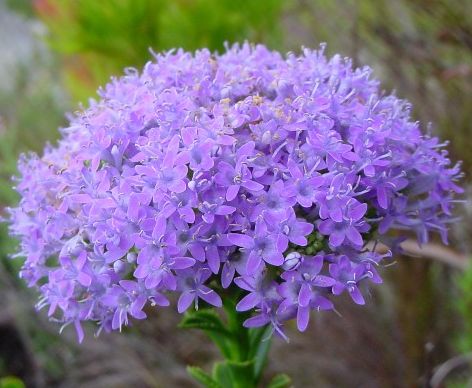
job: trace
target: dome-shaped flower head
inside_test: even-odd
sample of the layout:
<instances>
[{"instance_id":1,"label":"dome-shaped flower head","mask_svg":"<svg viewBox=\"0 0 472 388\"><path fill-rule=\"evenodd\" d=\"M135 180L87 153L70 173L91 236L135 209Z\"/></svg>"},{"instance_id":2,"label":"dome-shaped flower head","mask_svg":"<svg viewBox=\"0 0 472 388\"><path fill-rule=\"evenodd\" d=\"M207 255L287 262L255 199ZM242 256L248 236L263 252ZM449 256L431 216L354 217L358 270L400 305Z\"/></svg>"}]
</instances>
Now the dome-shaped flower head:
<instances>
[{"instance_id":1,"label":"dome-shaped flower head","mask_svg":"<svg viewBox=\"0 0 472 388\"><path fill-rule=\"evenodd\" d=\"M98 91L100 99L73 116L56 147L47 147L42 157L31 155L20 158L17 189L21 196L19 207L11 209L11 232L21 240L18 255L26 257L20 276L42 294L39 306L48 306L50 316L66 324L72 323L82 337L82 321L96 321L103 330L119 329L136 319L145 319L147 309L167 306L169 294L176 293L179 313L205 303L219 307L227 289L241 290L237 310L253 311L245 326L272 325L279 333L285 320L296 319L300 330L308 328L310 311L332 309L339 294L347 293L357 305L365 303L364 283L381 283L377 268L385 256L367 250L392 229L415 232L420 243L425 243L431 231L439 233L445 241L455 193L462 192L455 182L460 176L459 166L453 166L438 140L422 133L417 122L410 120L410 105L392 95L382 94L368 67L353 69L350 61L337 55L328 60L322 50L283 56L262 46L236 45L219 55L202 50L192 54L181 50L157 55L141 72L130 70Z\"/></svg>"}]
</instances>

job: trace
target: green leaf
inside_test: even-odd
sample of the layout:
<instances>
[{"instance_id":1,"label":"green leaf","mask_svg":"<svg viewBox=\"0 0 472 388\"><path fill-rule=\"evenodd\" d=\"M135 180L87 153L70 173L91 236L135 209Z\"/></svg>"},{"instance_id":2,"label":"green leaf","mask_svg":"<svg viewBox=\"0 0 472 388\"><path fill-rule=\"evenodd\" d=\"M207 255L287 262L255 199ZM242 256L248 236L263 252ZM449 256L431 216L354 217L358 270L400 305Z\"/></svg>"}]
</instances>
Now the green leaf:
<instances>
[{"instance_id":1,"label":"green leaf","mask_svg":"<svg viewBox=\"0 0 472 388\"><path fill-rule=\"evenodd\" d=\"M213 379L214 379L220 384L222 388L233 388L233 378L231 373L226 362L218 362L214 364L214 365L212 373Z\"/></svg>"},{"instance_id":2,"label":"green leaf","mask_svg":"<svg viewBox=\"0 0 472 388\"><path fill-rule=\"evenodd\" d=\"M233 378L233 388L246 388L255 387L254 372L254 360L240 362L227 360L225 363L230 371Z\"/></svg>"},{"instance_id":3,"label":"green leaf","mask_svg":"<svg viewBox=\"0 0 472 388\"><path fill-rule=\"evenodd\" d=\"M8 377L0 378L0 388L25 388L24 384L19 378L11 376L6 376Z\"/></svg>"},{"instance_id":4,"label":"green leaf","mask_svg":"<svg viewBox=\"0 0 472 388\"><path fill-rule=\"evenodd\" d=\"M246 361L242 362L227 360L225 361L216 363L214 366L212 376L223 388L250 388L256 386L253 374L253 361Z\"/></svg>"},{"instance_id":5,"label":"green leaf","mask_svg":"<svg viewBox=\"0 0 472 388\"><path fill-rule=\"evenodd\" d=\"M278 374L270 381L267 387L268 388L287 388L292 387L292 382L289 376L285 374Z\"/></svg>"},{"instance_id":6,"label":"green leaf","mask_svg":"<svg viewBox=\"0 0 472 388\"><path fill-rule=\"evenodd\" d=\"M181 321L179 325L180 328L193 328L202 330L206 331L217 332L227 335L230 334L224 325L220 318L216 312L210 309L203 309L201 310L188 312Z\"/></svg>"},{"instance_id":7,"label":"green leaf","mask_svg":"<svg viewBox=\"0 0 472 388\"><path fill-rule=\"evenodd\" d=\"M214 311L210 309L203 309L201 310L188 312L183 318L179 325L180 328L193 329L199 329L204 331L218 347L222 353L227 358L231 358L234 352L231 345L232 335L225 327L218 314Z\"/></svg>"},{"instance_id":8,"label":"green leaf","mask_svg":"<svg viewBox=\"0 0 472 388\"><path fill-rule=\"evenodd\" d=\"M254 360L254 375L257 383L260 380L262 373L264 367L266 363L271 344L271 327L268 326L255 329L251 329L249 333L250 339L250 349L249 358Z\"/></svg>"},{"instance_id":9,"label":"green leaf","mask_svg":"<svg viewBox=\"0 0 472 388\"><path fill-rule=\"evenodd\" d=\"M223 388L222 386L203 370L201 368L194 366L187 366L187 372L195 379L202 384L207 388Z\"/></svg>"}]
</instances>

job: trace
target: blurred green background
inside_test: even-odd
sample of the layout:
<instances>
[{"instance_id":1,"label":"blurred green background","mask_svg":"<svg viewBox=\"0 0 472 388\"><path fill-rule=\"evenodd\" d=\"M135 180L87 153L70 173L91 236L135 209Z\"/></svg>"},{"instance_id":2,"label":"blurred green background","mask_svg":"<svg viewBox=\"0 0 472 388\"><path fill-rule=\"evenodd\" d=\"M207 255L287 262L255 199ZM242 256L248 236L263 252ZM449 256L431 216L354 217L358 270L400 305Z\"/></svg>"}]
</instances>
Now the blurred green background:
<instances>
[{"instance_id":1,"label":"blurred green background","mask_svg":"<svg viewBox=\"0 0 472 388\"><path fill-rule=\"evenodd\" d=\"M450 141L451 157L464 162L466 197L470 197L472 158L472 1L444 0L161 0L0 0L0 202L3 208L17 201L10 178L15 174L18 153L32 151L40 152L47 141L54 142L58 135L57 127L67 125L65 114L88 102L98 87L130 66L139 68L151 58L150 49L157 51L180 47L191 50L204 47L222 52L225 42L253 41L281 51L299 51L301 46L316 47L326 41L328 54L340 53L352 57L356 65L371 65L386 91L396 90L397 95L413 102L415 118L425 123L432 122L429 131ZM460 220L452 226L450 247L444 248L434 241L422 250L412 247L415 257L399 257L395 266L385 270L386 284L371 290L371 300L368 307L353 306L350 301L342 300L338 308L341 318L334 314L317 316L307 333L300 335L293 331L290 345L276 340L268 371L286 372L292 376L296 387L363 387L470 386L472 350L472 270L470 266L472 209L469 203L459 205ZM154 317L136 325L124 334L102 335L98 340L89 335L84 344L77 347L73 334L67 331L59 337L56 325L47 322L44 314L34 312L35 294L24 287L15 275L21 262L7 257L15 248L2 225L0 238L0 388L10 387L2 377L17 376L29 387L194 387L184 371L184 364L210 365L216 352L196 333L176 332L177 315L172 311L149 312Z\"/></svg>"}]
</instances>

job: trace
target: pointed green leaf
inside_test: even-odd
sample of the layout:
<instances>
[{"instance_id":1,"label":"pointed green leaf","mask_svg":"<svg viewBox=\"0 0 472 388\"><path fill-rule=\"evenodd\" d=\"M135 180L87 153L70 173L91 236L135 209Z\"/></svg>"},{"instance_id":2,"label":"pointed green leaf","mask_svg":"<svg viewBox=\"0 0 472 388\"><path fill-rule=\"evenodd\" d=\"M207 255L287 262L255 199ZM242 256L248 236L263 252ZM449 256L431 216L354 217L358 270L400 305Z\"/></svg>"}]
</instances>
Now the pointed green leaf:
<instances>
[{"instance_id":1,"label":"pointed green leaf","mask_svg":"<svg viewBox=\"0 0 472 388\"><path fill-rule=\"evenodd\" d=\"M210 309L202 309L204 310L193 311L186 313L179 325L180 328L192 328L215 332L219 332L223 334L229 334L229 331L225 327L225 326L216 312Z\"/></svg>"},{"instance_id":2,"label":"pointed green leaf","mask_svg":"<svg viewBox=\"0 0 472 388\"><path fill-rule=\"evenodd\" d=\"M233 388L233 377L226 363L227 362L219 362L215 363L213 368L212 375L213 379L217 381L221 386L223 388Z\"/></svg>"},{"instance_id":3,"label":"pointed green leaf","mask_svg":"<svg viewBox=\"0 0 472 388\"><path fill-rule=\"evenodd\" d=\"M201 368L194 366L188 366L187 368L187 372L195 379L202 384L207 388L223 388L222 386L203 370Z\"/></svg>"},{"instance_id":4,"label":"pointed green leaf","mask_svg":"<svg viewBox=\"0 0 472 388\"><path fill-rule=\"evenodd\" d=\"M199 329L204 331L218 347L222 353L226 358L231 358L233 354L232 347L231 348L232 335L225 327L225 326L216 312L210 309L201 309L203 310L193 311L186 313L179 325L180 328L195 329Z\"/></svg>"},{"instance_id":5,"label":"pointed green leaf","mask_svg":"<svg viewBox=\"0 0 472 388\"><path fill-rule=\"evenodd\" d=\"M292 382L289 376L285 374L278 374L271 380L267 387L268 388L288 388L292 387Z\"/></svg>"},{"instance_id":6,"label":"pointed green leaf","mask_svg":"<svg viewBox=\"0 0 472 388\"><path fill-rule=\"evenodd\" d=\"M227 336L216 332L206 331L207 334L213 342L219 349L225 358L231 359L235 356L236 352L235 347L230 336Z\"/></svg>"},{"instance_id":7,"label":"pointed green leaf","mask_svg":"<svg viewBox=\"0 0 472 388\"><path fill-rule=\"evenodd\" d=\"M268 326L255 329L251 329L249 334L250 338L250 349L249 358L254 359L254 375L257 383L260 380L262 373L264 367L266 363L271 344L271 327Z\"/></svg>"}]
</instances>

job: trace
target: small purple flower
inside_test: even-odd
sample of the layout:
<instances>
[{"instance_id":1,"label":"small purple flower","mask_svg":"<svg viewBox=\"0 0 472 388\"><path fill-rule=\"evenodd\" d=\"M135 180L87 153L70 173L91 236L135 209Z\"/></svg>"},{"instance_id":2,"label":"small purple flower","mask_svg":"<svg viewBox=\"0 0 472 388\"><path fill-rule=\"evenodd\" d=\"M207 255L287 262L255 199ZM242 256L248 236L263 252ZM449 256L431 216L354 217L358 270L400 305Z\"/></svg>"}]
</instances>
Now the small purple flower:
<instances>
[{"instance_id":1,"label":"small purple flower","mask_svg":"<svg viewBox=\"0 0 472 388\"><path fill-rule=\"evenodd\" d=\"M305 331L308 325L310 310L328 310L333 308L333 303L320 294L320 288L327 287L331 287L335 284L335 280L330 277L320 274L324 260L323 256L319 255L314 257L306 257L302 259L301 263L295 270L286 272L281 276L285 281L280 286L280 295L285 298L279 307L280 311L290 310L292 308L296 308L297 312L297 326L300 331Z\"/></svg>"},{"instance_id":2,"label":"small purple flower","mask_svg":"<svg viewBox=\"0 0 472 388\"><path fill-rule=\"evenodd\" d=\"M365 304L365 301L358 287L359 282L362 280L365 273L365 266L361 264L353 265L351 261L345 256L341 256L338 263L329 264L329 271L331 275L337 282L333 285L332 291L334 295L338 295L347 290L354 302L361 305Z\"/></svg>"},{"instance_id":3,"label":"small purple flower","mask_svg":"<svg viewBox=\"0 0 472 388\"><path fill-rule=\"evenodd\" d=\"M174 276L171 270L176 270L188 268L195 264L195 260L193 258L185 257L179 257L165 258L161 256L155 256L148 259L148 260L138 257L138 266L133 275L138 279L144 279L145 288L151 289L157 287L163 282L167 288L175 289L175 283Z\"/></svg>"},{"instance_id":4,"label":"small purple flower","mask_svg":"<svg viewBox=\"0 0 472 388\"><path fill-rule=\"evenodd\" d=\"M178 288L181 293L178 302L178 309L179 313L186 311L193 302L195 306L198 310L198 301L201 299L210 304L216 307L222 307L222 300L218 294L204 284L211 275L211 271L206 268L200 268L196 271L192 270L181 270L177 271L179 281L178 284Z\"/></svg>"},{"instance_id":5,"label":"small purple flower","mask_svg":"<svg viewBox=\"0 0 472 388\"><path fill-rule=\"evenodd\" d=\"M182 219L186 222L191 224L195 222L195 212L194 210L197 206L197 197L195 192L188 189L181 193L172 193L169 197L167 201L164 205L162 211L163 214L170 215L177 211Z\"/></svg>"},{"instance_id":6,"label":"small purple flower","mask_svg":"<svg viewBox=\"0 0 472 388\"><path fill-rule=\"evenodd\" d=\"M195 144L190 148L189 153L189 158L190 160L189 165L192 170L197 171L202 170L200 171L205 171L209 170L213 167L214 161L211 155L211 151L213 147L212 142L208 141L199 145Z\"/></svg>"},{"instance_id":7,"label":"small purple flower","mask_svg":"<svg viewBox=\"0 0 472 388\"><path fill-rule=\"evenodd\" d=\"M348 144L343 143L336 132L328 130L335 123L331 120L327 119L321 128L323 128L320 132L314 131L310 132L307 138L307 145L309 145L312 152L326 158L326 162L330 165L332 165L336 162L342 163L348 160L355 159L355 154L351 152L352 146Z\"/></svg>"},{"instance_id":8,"label":"small purple flower","mask_svg":"<svg viewBox=\"0 0 472 388\"><path fill-rule=\"evenodd\" d=\"M89 287L92 281L92 277L87 267L87 251L82 251L75 260L74 260L69 257L61 257L60 260L61 268L59 271L64 279L72 280L76 281L85 287Z\"/></svg>"},{"instance_id":9,"label":"small purple flower","mask_svg":"<svg viewBox=\"0 0 472 388\"><path fill-rule=\"evenodd\" d=\"M235 155L236 159L236 164L234 167L230 164L224 161L220 162L218 166L219 172L216 174L215 179L216 183L227 188L226 195L226 200L231 201L238 195L241 187L243 187L248 190L257 192L261 190L265 187L259 183L252 180L251 172L247 166L247 158L254 152L255 142L249 142L240 147Z\"/></svg>"},{"instance_id":10,"label":"small purple flower","mask_svg":"<svg viewBox=\"0 0 472 388\"><path fill-rule=\"evenodd\" d=\"M270 217L271 220L283 221L286 216L286 210L295 204L295 197L291 196L289 191L287 192L284 182L280 179L272 184L267 192L258 198L261 203L257 206L255 206L250 220L255 222L258 219Z\"/></svg>"},{"instance_id":11,"label":"small purple flower","mask_svg":"<svg viewBox=\"0 0 472 388\"><path fill-rule=\"evenodd\" d=\"M249 255L246 268L247 273L251 274L259 268L262 261L275 266L279 266L283 264L284 260L283 256L284 244L285 240L276 234L265 235L260 229L265 229L265 226L262 226L256 230L256 235L252 236L241 234L232 233L228 235L228 240L243 250L247 250Z\"/></svg>"},{"instance_id":12,"label":"small purple flower","mask_svg":"<svg viewBox=\"0 0 472 388\"><path fill-rule=\"evenodd\" d=\"M309 209L316 200L315 196L317 188L321 186L324 182L324 177L320 175L312 177L306 176L304 174L300 169L300 168L291 158L288 162L288 168L290 173L294 180L286 189L288 191L292 193L292 195L296 195L296 199L298 203L302 206Z\"/></svg>"},{"instance_id":13,"label":"small purple flower","mask_svg":"<svg viewBox=\"0 0 472 388\"><path fill-rule=\"evenodd\" d=\"M248 275L236 278L235 282L240 288L249 292L246 296L242 298L236 307L236 311L247 311L272 299L277 300L279 297L276 288L277 284L267 276L264 271L260 271L252 275Z\"/></svg>"},{"instance_id":14,"label":"small purple flower","mask_svg":"<svg viewBox=\"0 0 472 388\"><path fill-rule=\"evenodd\" d=\"M295 213L292 209L287 210L288 216L284 221L277 223L275 219L274 222L268 224L271 225L276 225L279 233L278 237L281 241L280 246L286 247L289 242L301 246L307 246L307 241L306 236L312 233L314 229L314 225L301 219L297 219Z\"/></svg>"},{"instance_id":15,"label":"small purple flower","mask_svg":"<svg viewBox=\"0 0 472 388\"><path fill-rule=\"evenodd\" d=\"M240 251L241 252L235 252L228 256L227 260L223 264L221 276L221 283L223 288L228 288L232 282L236 273L243 275L247 273L246 269L249 256L249 253ZM255 272L261 269L260 268L256 268Z\"/></svg>"},{"instance_id":16,"label":"small purple flower","mask_svg":"<svg viewBox=\"0 0 472 388\"><path fill-rule=\"evenodd\" d=\"M401 174L394 176L388 176L385 172L378 176L371 178L366 178L364 183L370 187L375 187L377 202L379 206L383 209L388 209L389 203L394 196L395 193L400 191L406 187L409 183L407 179Z\"/></svg>"},{"instance_id":17,"label":"small purple flower","mask_svg":"<svg viewBox=\"0 0 472 388\"><path fill-rule=\"evenodd\" d=\"M113 308L114 312L112 322L112 329L118 329L121 331L122 325L128 325L128 314L137 319L145 319L147 315L142 310L147 300L146 296L141 294L134 295L132 291L130 292L121 285L115 285L109 290L108 294L101 298L102 303L106 306Z\"/></svg>"},{"instance_id":18,"label":"small purple flower","mask_svg":"<svg viewBox=\"0 0 472 388\"><path fill-rule=\"evenodd\" d=\"M358 203L357 201L351 199L346 205L343 212L343 219L339 222L333 221L332 219L328 219L321 221L318 227L320 232L325 235L329 235L329 243L334 247L338 247L343 244L346 239L355 246L359 247L363 245L363 240L359 228L365 229L367 225L361 221L367 210L367 205Z\"/></svg>"}]
</instances>

